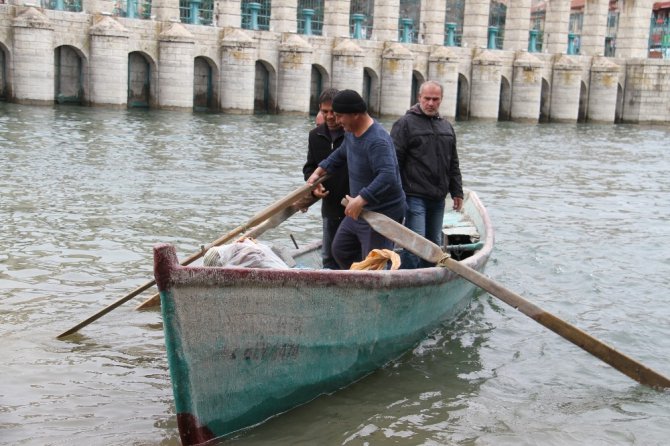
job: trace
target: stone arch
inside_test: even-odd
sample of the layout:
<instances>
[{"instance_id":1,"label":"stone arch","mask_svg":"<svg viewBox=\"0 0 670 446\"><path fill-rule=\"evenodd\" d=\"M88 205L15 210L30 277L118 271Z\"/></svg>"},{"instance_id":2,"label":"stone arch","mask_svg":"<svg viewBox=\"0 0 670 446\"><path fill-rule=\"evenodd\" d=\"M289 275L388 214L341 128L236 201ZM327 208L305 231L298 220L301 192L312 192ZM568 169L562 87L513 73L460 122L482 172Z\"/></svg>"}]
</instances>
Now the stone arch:
<instances>
[{"instance_id":1,"label":"stone arch","mask_svg":"<svg viewBox=\"0 0 670 446\"><path fill-rule=\"evenodd\" d=\"M321 94L327 87L330 83L327 71L323 66L317 64L313 64L311 70L310 102L309 111L310 115L316 115L319 110L319 106L318 101Z\"/></svg>"},{"instance_id":2,"label":"stone arch","mask_svg":"<svg viewBox=\"0 0 670 446\"><path fill-rule=\"evenodd\" d=\"M380 82L379 77L375 71L369 67L364 67L363 74L362 96L367 104L369 113L373 115L379 115L380 111Z\"/></svg>"},{"instance_id":3,"label":"stone arch","mask_svg":"<svg viewBox=\"0 0 670 446\"><path fill-rule=\"evenodd\" d=\"M77 104L81 105L85 102L87 86L85 80L88 79L86 57L78 48L68 45L62 45L54 48L54 101L58 104Z\"/></svg>"},{"instance_id":4,"label":"stone arch","mask_svg":"<svg viewBox=\"0 0 670 446\"><path fill-rule=\"evenodd\" d=\"M617 85L617 96L616 101L615 118L614 123L623 123L623 114L624 100L623 87L620 82Z\"/></svg>"},{"instance_id":5,"label":"stone arch","mask_svg":"<svg viewBox=\"0 0 670 446\"><path fill-rule=\"evenodd\" d=\"M194 111L217 111L219 108L219 71L214 61L208 57L204 56L198 56L194 58L194 77L193 107Z\"/></svg>"},{"instance_id":6,"label":"stone arch","mask_svg":"<svg viewBox=\"0 0 670 446\"><path fill-rule=\"evenodd\" d=\"M503 74L501 77L498 116L498 121L509 121L511 118L512 96L512 91L510 82Z\"/></svg>"},{"instance_id":7,"label":"stone arch","mask_svg":"<svg viewBox=\"0 0 670 446\"><path fill-rule=\"evenodd\" d=\"M468 80L466 76L460 73L458 75L458 81L456 107L456 114L455 118L458 120L468 120L470 111L469 109L470 89L470 85Z\"/></svg>"},{"instance_id":8,"label":"stone arch","mask_svg":"<svg viewBox=\"0 0 670 446\"><path fill-rule=\"evenodd\" d=\"M541 93L540 114L539 118L539 122L544 123L549 123L550 119L551 89L548 81L544 78L542 78Z\"/></svg>"},{"instance_id":9,"label":"stone arch","mask_svg":"<svg viewBox=\"0 0 670 446\"><path fill-rule=\"evenodd\" d=\"M156 98L157 71L155 61L146 53L139 51L133 51L128 54L128 93L127 106L130 108L146 108L155 107L157 103Z\"/></svg>"},{"instance_id":10,"label":"stone arch","mask_svg":"<svg viewBox=\"0 0 670 446\"><path fill-rule=\"evenodd\" d=\"M255 66L254 101L254 113L262 114L266 113L277 114L277 88L276 84L277 74L275 69L269 62L262 60L257 60Z\"/></svg>"},{"instance_id":11,"label":"stone arch","mask_svg":"<svg viewBox=\"0 0 670 446\"><path fill-rule=\"evenodd\" d=\"M577 122L586 122L588 109L588 91L585 83L582 79L580 85L579 108Z\"/></svg>"},{"instance_id":12,"label":"stone arch","mask_svg":"<svg viewBox=\"0 0 670 446\"><path fill-rule=\"evenodd\" d=\"M10 72L11 74L10 66L10 62L9 51L6 45L0 42L0 101L8 101L11 97L11 91Z\"/></svg>"},{"instance_id":13,"label":"stone arch","mask_svg":"<svg viewBox=\"0 0 670 446\"><path fill-rule=\"evenodd\" d=\"M425 77L419 72L413 69L412 75L411 90L410 97L410 101L409 108L418 102L418 98L420 86L425 82Z\"/></svg>"}]
</instances>

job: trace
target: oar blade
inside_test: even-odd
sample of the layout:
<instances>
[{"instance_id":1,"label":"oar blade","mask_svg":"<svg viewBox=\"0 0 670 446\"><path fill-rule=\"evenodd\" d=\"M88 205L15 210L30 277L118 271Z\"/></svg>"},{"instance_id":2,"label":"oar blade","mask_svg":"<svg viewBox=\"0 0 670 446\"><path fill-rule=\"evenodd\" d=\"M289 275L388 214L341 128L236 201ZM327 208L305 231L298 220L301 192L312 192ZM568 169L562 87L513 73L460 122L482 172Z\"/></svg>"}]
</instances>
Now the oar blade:
<instances>
[{"instance_id":1,"label":"oar blade","mask_svg":"<svg viewBox=\"0 0 670 446\"><path fill-rule=\"evenodd\" d=\"M438 246L384 215L369 211L363 211L361 215L370 225L373 229L396 243L427 261L435 263L439 262L443 266L486 291L493 296L501 300L552 331L641 384L660 389L670 388L670 379L629 357L574 326L539 307L484 275L462 263L449 258L445 258Z\"/></svg>"}]
</instances>

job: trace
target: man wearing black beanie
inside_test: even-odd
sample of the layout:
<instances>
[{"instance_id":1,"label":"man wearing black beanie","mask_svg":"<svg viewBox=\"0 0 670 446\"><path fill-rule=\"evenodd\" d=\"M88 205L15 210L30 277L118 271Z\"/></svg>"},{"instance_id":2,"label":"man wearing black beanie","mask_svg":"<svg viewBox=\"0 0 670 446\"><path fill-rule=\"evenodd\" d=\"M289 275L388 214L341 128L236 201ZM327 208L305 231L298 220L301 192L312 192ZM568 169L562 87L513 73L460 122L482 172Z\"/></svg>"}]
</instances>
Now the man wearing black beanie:
<instances>
[{"instance_id":1,"label":"man wearing black beanie","mask_svg":"<svg viewBox=\"0 0 670 446\"><path fill-rule=\"evenodd\" d=\"M342 90L333 98L332 107L338 121L345 130L345 137L341 146L322 162L306 181L312 185L319 177L329 172L335 172L344 164L348 165L350 195L347 195L348 203L345 209L345 218L338 229L332 244L332 252L333 256L342 269L349 269L352 263L362 261L372 249L392 249L394 243L375 231L363 220L358 218L363 209L381 213L399 222L403 219L405 208L405 199L393 142L388 132L367 113L367 105L361 96L353 90Z\"/></svg>"}]
</instances>

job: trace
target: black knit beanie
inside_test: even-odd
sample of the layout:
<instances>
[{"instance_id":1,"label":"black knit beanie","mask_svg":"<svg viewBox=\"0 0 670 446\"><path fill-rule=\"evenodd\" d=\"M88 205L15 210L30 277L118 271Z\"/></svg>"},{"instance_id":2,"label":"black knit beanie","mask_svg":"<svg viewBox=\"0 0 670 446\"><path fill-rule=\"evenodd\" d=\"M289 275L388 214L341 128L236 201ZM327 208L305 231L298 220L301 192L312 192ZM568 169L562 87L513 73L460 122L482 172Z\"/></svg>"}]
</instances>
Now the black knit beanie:
<instances>
[{"instance_id":1,"label":"black knit beanie","mask_svg":"<svg viewBox=\"0 0 670 446\"><path fill-rule=\"evenodd\" d=\"M333 111L337 113L361 113L366 112L367 106L362 97L354 90L343 90L338 92L333 99L332 104Z\"/></svg>"}]
</instances>

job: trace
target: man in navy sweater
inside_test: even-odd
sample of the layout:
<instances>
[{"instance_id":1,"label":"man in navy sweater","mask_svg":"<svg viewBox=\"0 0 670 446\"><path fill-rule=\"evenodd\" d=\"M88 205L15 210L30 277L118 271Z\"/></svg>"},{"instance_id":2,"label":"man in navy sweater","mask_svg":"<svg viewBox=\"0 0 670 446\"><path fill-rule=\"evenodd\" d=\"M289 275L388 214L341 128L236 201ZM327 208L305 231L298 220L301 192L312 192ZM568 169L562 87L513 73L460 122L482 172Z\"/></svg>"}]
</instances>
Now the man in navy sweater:
<instances>
[{"instance_id":1,"label":"man in navy sweater","mask_svg":"<svg viewBox=\"0 0 670 446\"><path fill-rule=\"evenodd\" d=\"M399 222L403 219L405 208L405 199L393 142L388 132L367 113L367 105L360 95L352 90L342 90L334 98L332 104L337 120L346 132L342 145L318 166L307 181L310 185L325 173L335 172L344 164L348 165L349 187L348 204L345 209L345 217L338 229L332 245L332 254L342 269L349 269L352 263L362 261L372 249L393 249L393 242L375 231L363 220L358 218L363 209L381 213Z\"/></svg>"}]
</instances>

